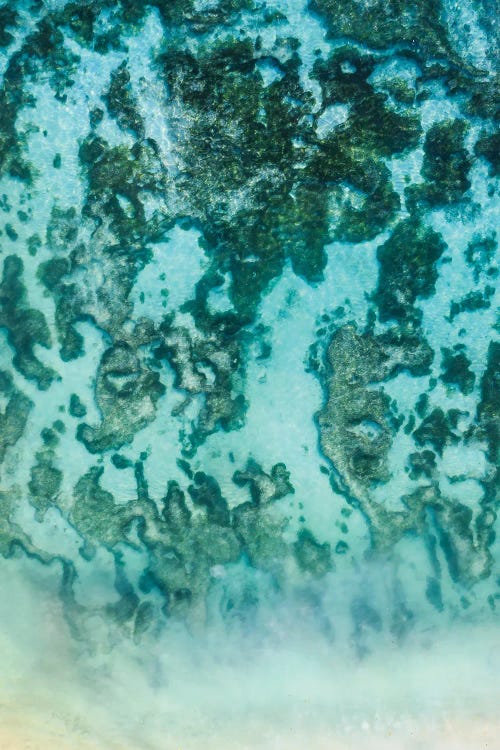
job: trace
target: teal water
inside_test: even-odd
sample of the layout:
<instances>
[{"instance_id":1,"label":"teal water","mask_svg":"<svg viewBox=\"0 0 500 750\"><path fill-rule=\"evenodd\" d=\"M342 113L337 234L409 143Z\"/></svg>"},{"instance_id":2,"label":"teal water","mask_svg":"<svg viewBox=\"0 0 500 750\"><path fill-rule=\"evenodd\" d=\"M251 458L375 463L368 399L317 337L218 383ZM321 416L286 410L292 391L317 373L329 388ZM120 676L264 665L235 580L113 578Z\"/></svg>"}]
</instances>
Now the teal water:
<instances>
[{"instance_id":1,"label":"teal water","mask_svg":"<svg viewBox=\"0 0 500 750\"><path fill-rule=\"evenodd\" d=\"M498 283L498 32L494 3L483 1L253 0L103 0L10 2L0 5L0 649L4 675L0 689L1 747L108 748L247 748L495 747L500 689L498 486L500 423Z\"/></svg>"}]
</instances>

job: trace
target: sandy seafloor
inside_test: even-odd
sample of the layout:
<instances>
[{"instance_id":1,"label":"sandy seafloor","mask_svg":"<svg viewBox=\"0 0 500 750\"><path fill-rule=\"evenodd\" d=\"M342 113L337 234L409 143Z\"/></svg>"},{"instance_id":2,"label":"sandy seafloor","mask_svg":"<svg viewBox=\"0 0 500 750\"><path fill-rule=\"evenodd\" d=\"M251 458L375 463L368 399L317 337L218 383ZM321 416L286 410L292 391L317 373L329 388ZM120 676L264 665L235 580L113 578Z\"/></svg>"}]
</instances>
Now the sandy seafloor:
<instances>
[{"instance_id":1,"label":"sandy seafloor","mask_svg":"<svg viewBox=\"0 0 500 750\"><path fill-rule=\"evenodd\" d=\"M332 332L320 334L321 316L345 308L337 326L367 324L379 273L377 249L389 239L396 223L409 217L405 187L422 183L425 135L434 124L455 118L468 120L463 148L470 161L465 197L423 210L423 223L441 235L447 247L437 262L433 293L415 300L419 330L436 354L427 373L412 377L405 368L382 386L409 424L420 394L427 393L432 407L459 411L461 421L436 460L435 486L448 502L470 512L470 525L498 507L485 492L496 467L484 433L474 440L474 426L481 418L482 380L492 342L498 342L498 287L494 257L474 274L466 258L471 242L487 238L495 248L499 219L498 184L489 162L473 150L480 135L493 133L493 122L465 110L466 89L451 93L440 79L421 84L418 63L403 56L397 43L370 79L378 92L391 75L427 89L415 107L423 131L416 147L382 158L401 202L394 218L374 237L357 242L340 241L332 231L324 247L326 258L321 280L309 280L293 270L290 257L265 289L238 346L244 365L234 376L233 391L243 391L248 408L238 429L209 431L189 458L192 470L214 476L231 513L249 499L248 487L235 484L233 474L251 459L269 476L272 467L284 461L295 491L268 504L272 530L288 551L277 565L255 562L247 550L227 564L210 558L197 579L189 560L195 614L167 610L168 586L143 584L153 548L125 527L118 543L72 514L76 482L94 468L102 469L98 487L114 496L109 523L138 496L138 461L145 477L148 508L160 507L169 480L188 490L182 449L203 408L205 392L193 393L183 412L180 408L188 391L177 384L175 366L165 360L155 371L165 389L145 423L123 439L91 453L76 436L76 424L100 425L104 410L95 391L102 355L146 317L157 330L167 313L195 339L207 335L182 304L194 299L197 284L208 271L214 253L203 236L203 209L183 204L175 182L183 167L184 129L197 118L171 100L155 58L170 42L157 7L148 9L135 32L124 31L124 45L101 54L65 28L65 48L79 56L65 100L54 97L53 71L35 68L22 82L33 102L18 107L13 118L23 157L35 167L35 178L29 186L2 166L0 186L3 207L0 266L9 255L22 260L26 299L18 304L44 314L51 344L32 346L37 360L58 374L45 390L17 366L11 335L22 318L0 318L0 368L32 403L22 431L6 448L0 478L3 556L0 560L0 750L484 750L500 750L500 526L495 514L486 545L475 525L470 550L456 541L459 573L431 510L423 523L379 553L373 541L372 517L359 511L351 484L343 493L332 479L335 467L320 445L317 416L327 400L328 382L308 367L311 344L319 340L323 358ZM113 283L121 295L123 278L112 274L127 261L109 261L108 246L117 242L113 227L96 234L84 210L90 185L77 150L89 133L89 111L102 106L104 119L91 131L110 146L132 147L139 137L107 111L102 98L111 74L126 60L133 100L168 182L165 194L139 193L148 220L158 211L172 220L160 238L148 242L149 260L132 278L125 321L114 322ZM346 122L348 105L325 106L312 69L319 51L325 58L345 40L328 37L325 20L299 0L264 4L287 17L274 25L249 11L234 21L236 29L274 55L287 34L301 40L299 80L314 100L309 118L321 139ZM77 240L49 238L54 209L75 211L79 242L95 250L95 258L71 271L83 305L73 322L84 343L79 357L60 358L57 299L41 283L38 265L76 250ZM478 72L485 85L495 74L494 30L484 20L489 3L442 2L456 67ZM368 489L370 501L393 513L405 510L402 499L415 487L405 460L416 447L410 431L397 428L386 457L390 479ZM35 4L12 2L20 17L10 46L0 50L1 74L44 14L65 9L64 0ZM42 430L63 420L49 459L62 476L56 492L48 498L33 491L33 466L43 462ZM303 523L332 562L327 571L300 570L293 551ZM442 380L442 350L455 346L467 354L474 386L463 390ZM207 296L208 313L234 311L228 270ZM480 290L483 304L450 315L450 305ZM117 623L109 613L128 597L135 602L134 614ZM88 410L85 416L69 417L68 400L76 392ZM390 620L396 610L408 615L408 629L396 636ZM137 634L138 603L150 606L151 623ZM141 367L149 368L152 344L136 345ZM268 60L261 65L266 85L274 85L277 67ZM114 25L108 9L100 15L99 29ZM35 258L28 241L35 233L41 240ZM246 200L244 190L231 196L232 207ZM190 504L192 515L202 523L204 510ZM110 457L118 452L127 466L119 469ZM198 38L188 36L185 47L195 51ZM188 226L177 218L201 214ZM258 355L263 342L271 352L267 359ZM130 217L131 206L121 194L124 213ZM346 189L355 205L361 191ZM379 334L393 324L377 321ZM334 206L330 218L333 227L339 215Z\"/></svg>"},{"instance_id":2,"label":"sandy seafloor","mask_svg":"<svg viewBox=\"0 0 500 750\"><path fill-rule=\"evenodd\" d=\"M56 595L57 575L41 573L37 567L23 561L16 570L3 568L0 613L2 632L0 643L2 674L0 697L0 747L4 750L216 750L302 750L305 746L320 750L484 750L499 749L498 694L500 651L497 622L428 628L402 647L388 639L360 662L349 648L324 642L321 633L299 626L293 612L267 640L258 632L245 638L212 632L194 637L182 628L171 628L158 637L135 645L126 639L116 643L112 649L90 655L71 639Z\"/></svg>"},{"instance_id":3,"label":"sandy seafloor","mask_svg":"<svg viewBox=\"0 0 500 750\"><path fill-rule=\"evenodd\" d=\"M432 633L402 649L388 642L359 664L337 647L326 647L310 632L298 632L285 646L274 643L230 641L215 638L195 639L176 631L146 648L123 644L104 657L82 658L69 636L56 603L40 590L50 583L35 576L28 587L24 570L22 596L15 576L1 585L2 601L2 687L0 697L0 747L4 750L193 750L255 750L315 749L420 750L495 750L499 747L498 698L499 643L497 627L472 626ZM16 611L7 605L15 599ZM37 619L36 632L30 624Z\"/></svg>"}]
</instances>

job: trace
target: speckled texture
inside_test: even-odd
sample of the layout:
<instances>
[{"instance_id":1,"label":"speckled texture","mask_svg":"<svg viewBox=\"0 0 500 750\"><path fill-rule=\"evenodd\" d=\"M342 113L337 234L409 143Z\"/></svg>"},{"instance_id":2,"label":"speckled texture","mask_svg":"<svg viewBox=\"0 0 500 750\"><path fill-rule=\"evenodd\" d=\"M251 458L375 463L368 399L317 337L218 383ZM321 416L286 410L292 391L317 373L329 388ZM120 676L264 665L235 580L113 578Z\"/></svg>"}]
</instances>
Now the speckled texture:
<instances>
[{"instance_id":1,"label":"speckled texture","mask_svg":"<svg viewBox=\"0 0 500 750\"><path fill-rule=\"evenodd\" d=\"M278 650L280 670L306 670L307 660L343 659L339 675L303 676L312 705L298 734L350 748L345 721L358 733L367 714L414 717L436 716L436 738L447 710L456 722L468 705L479 705L469 684L457 704L437 696L438 709L411 691L403 709L383 683L384 653L398 664L428 648L450 660L465 636L489 643L500 606L500 578L497 530L500 423L498 284L498 32L494 10L488 0L395 2L355 0L81 0L12 0L0 6L0 557L2 575L13 581L2 640L39 660L43 642L29 631L58 632L65 643L64 670L78 666L70 712L79 717L89 697L82 685L94 669L108 685L102 666L107 658L142 685L153 685L160 724L144 720L134 746L160 750L161 715L184 727L185 699L176 704L163 667L154 667L154 655L180 653L173 670L203 681L213 659L228 660L209 711L203 692L192 691L200 706L195 733L236 745L232 728L218 729L233 679L254 659L265 683L265 659L251 655L256 643ZM362 668L375 675L386 704L348 702L329 724L324 713L349 673ZM240 697L237 723L276 729L276 748L286 747L281 727L289 709L278 682L270 680L269 713ZM116 692L104 723L117 747L129 747L118 728L128 700ZM500 683L482 671L489 654L479 645L476 668L493 702L500 700ZM46 622L22 615L30 587L36 587ZM43 693L51 658L44 656L35 682ZM84 721L89 741L101 748L98 726ZM30 668L23 667L26 703L30 705ZM201 747L191 734L185 747ZM190 680L181 679L188 701Z\"/></svg>"}]
</instances>

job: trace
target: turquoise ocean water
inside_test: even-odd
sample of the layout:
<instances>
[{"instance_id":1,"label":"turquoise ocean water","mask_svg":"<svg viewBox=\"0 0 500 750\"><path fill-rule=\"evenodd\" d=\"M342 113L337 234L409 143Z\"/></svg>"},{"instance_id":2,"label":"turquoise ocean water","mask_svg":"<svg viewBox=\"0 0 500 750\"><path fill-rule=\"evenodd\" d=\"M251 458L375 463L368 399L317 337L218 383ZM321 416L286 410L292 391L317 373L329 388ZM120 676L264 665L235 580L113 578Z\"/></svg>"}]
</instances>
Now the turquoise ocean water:
<instances>
[{"instance_id":1,"label":"turquoise ocean water","mask_svg":"<svg viewBox=\"0 0 500 750\"><path fill-rule=\"evenodd\" d=\"M486 0L9 0L0 5L0 658L0 748L170 750L500 747L500 588L498 507L500 418L498 39L495 3Z\"/></svg>"}]
</instances>

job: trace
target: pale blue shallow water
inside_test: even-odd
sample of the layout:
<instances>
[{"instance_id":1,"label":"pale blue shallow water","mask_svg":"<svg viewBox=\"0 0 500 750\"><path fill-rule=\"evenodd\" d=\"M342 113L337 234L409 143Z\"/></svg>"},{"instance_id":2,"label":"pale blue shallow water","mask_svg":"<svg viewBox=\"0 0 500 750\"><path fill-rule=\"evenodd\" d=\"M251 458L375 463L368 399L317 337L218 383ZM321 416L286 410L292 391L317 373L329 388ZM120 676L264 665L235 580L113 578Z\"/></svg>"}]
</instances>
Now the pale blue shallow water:
<instances>
[{"instance_id":1,"label":"pale blue shallow water","mask_svg":"<svg viewBox=\"0 0 500 750\"><path fill-rule=\"evenodd\" d=\"M500 581L497 509L500 424L498 281L498 34L494 10L487 1L424 3L219 0L37 2L10 1L0 6L0 604L2 748L284 748L497 747Z\"/></svg>"}]
</instances>

